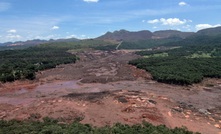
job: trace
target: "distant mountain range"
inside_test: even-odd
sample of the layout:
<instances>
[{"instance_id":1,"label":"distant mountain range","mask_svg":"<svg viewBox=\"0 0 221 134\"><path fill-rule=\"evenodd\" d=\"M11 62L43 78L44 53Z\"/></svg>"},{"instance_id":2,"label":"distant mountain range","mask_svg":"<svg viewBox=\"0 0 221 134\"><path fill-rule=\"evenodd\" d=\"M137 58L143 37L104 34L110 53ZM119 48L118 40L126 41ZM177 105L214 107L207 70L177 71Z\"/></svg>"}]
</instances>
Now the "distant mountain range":
<instances>
[{"instance_id":1,"label":"distant mountain range","mask_svg":"<svg viewBox=\"0 0 221 134\"><path fill-rule=\"evenodd\" d=\"M108 32L105 34L95 39L105 40L109 40L124 41L135 41L140 40L157 39L163 39L170 38L174 37L184 39L191 36L196 35L214 35L221 34L221 27L217 27L215 28L211 28L200 30L199 31L195 33L196 32L183 32L175 30L164 30L152 32L147 30L140 31L134 32L132 32L124 30L116 31L112 32Z\"/></svg>"},{"instance_id":2,"label":"distant mountain range","mask_svg":"<svg viewBox=\"0 0 221 134\"><path fill-rule=\"evenodd\" d=\"M132 41L145 40L158 39L162 39L173 38L173 37L177 38L184 39L188 37L202 35L212 35L210 36L217 35L221 35L221 27L217 27L215 28L211 28L200 30L197 32L183 32L175 30L164 30L152 32L147 30L145 30L133 32L125 30L121 30L112 32L108 32L105 34L99 37L95 38L96 39L102 40L119 41ZM61 39L53 40L53 39L46 41L48 40L42 40L38 39L25 41L12 42L0 43L0 46L28 46L37 45L45 43L62 42L73 42L78 41L80 40L75 38L72 38L68 39Z\"/></svg>"},{"instance_id":3,"label":"distant mountain range","mask_svg":"<svg viewBox=\"0 0 221 134\"><path fill-rule=\"evenodd\" d=\"M113 32L108 32L105 34L97 38L97 39L106 40L124 40L122 41L128 40L126 41L135 40L139 40L148 39L152 37L152 33L150 31L146 30L136 32L132 32L124 30L119 30L121 31L115 31L112 33Z\"/></svg>"},{"instance_id":4,"label":"distant mountain range","mask_svg":"<svg viewBox=\"0 0 221 134\"><path fill-rule=\"evenodd\" d=\"M69 39L59 39L55 40L53 39L47 40L33 39L35 40L22 41L12 42L0 43L0 46L6 46L10 47L17 46L32 46L46 43L61 42L73 42L78 41L80 40L75 38L71 38Z\"/></svg>"},{"instance_id":5,"label":"distant mountain range","mask_svg":"<svg viewBox=\"0 0 221 134\"><path fill-rule=\"evenodd\" d=\"M97 38L97 39L106 40L116 40L121 41L119 40L126 41L134 41L139 40L156 39L161 39L175 37L184 39L185 38L190 36L194 34L194 32L184 32L173 30L165 30L153 32L151 32L147 30L140 31L134 32L130 32L125 30L121 30L119 31L114 31L113 33L109 32Z\"/></svg>"},{"instance_id":6,"label":"distant mountain range","mask_svg":"<svg viewBox=\"0 0 221 134\"><path fill-rule=\"evenodd\" d=\"M201 30L196 33L198 35L211 35L209 36L216 35L221 35L221 27L218 27L214 28L210 28Z\"/></svg>"}]
</instances>

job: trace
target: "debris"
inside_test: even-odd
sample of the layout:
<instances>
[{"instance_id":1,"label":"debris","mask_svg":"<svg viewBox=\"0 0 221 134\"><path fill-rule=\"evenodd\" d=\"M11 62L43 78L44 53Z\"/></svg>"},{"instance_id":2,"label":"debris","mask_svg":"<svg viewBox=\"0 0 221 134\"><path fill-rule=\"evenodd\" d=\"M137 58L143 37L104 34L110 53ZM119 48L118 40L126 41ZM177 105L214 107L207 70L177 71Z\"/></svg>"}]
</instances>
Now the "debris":
<instances>
[{"instance_id":1,"label":"debris","mask_svg":"<svg viewBox=\"0 0 221 134\"><path fill-rule=\"evenodd\" d=\"M40 119L42 117L41 114L37 113L32 113L31 115L30 113L29 119L32 120Z\"/></svg>"},{"instance_id":2,"label":"debris","mask_svg":"<svg viewBox=\"0 0 221 134\"><path fill-rule=\"evenodd\" d=\"M189 115L185 115L185 118L189 118L190 116Z\"/></svg>"},{"instance_id":3,"label":"debris","mask_svg":"<svg viewBox=\"0 0 221 134\"><path fill-rule=\"evenodd\" d=\"M142 114L142 118L148 118L148 115L146 114Z\"/></svg>"},{"instance_id":4,"label":"debris","mask_svg":"<svg viewBox=\"0 0 221 134\"><path fill-rule=\"evenodd\" d=\"M149 102L156 105L158 103L156 101L152 100L148 100L148 102Z\"/></svg>"},{"instance_id":5,"label":"debris","mask_svg":"<svg viewBox=\"0 0 221 134\"><path fill-rule=\"evenodd\" d=\"M219 124L217 124L213 125L217 128L221 128Z\"/></svg>"},{"instance_id":6,"label":"debris","mask_svg":"<svg viewBox=\"0 0 221 134\"><path fill-rule=\"evenodd\" d=\"M18 111L20 109L18 108L17 108L13 111Z\"/></svg>"},{"instance_id":7,"label":"debris","mask_svg":"<svg viewBox=\"0 0 221 134\"><path fill-rule=\"evenodd\" d=\"M0 119L2 119L7 116L6 113L7 112L3 112L1 113L0 114Z\"/></svg>"},{"instance_id":8,"label":"debris","mask_svg":"<svg viewBox=\"0 0 221 134\"><path fill-rule=\"evenodd\" d=\"M209 119L212 121L214 121L216 120L210 117Z\"/></svg>"},{"instance_id":9,"label":"debris","mask_svg":"<svg viewBox=\"0 0 221 134\"><path fill-rule=\"evenodd\" d=\"M176 108L172 108L172 110L180 113L183 112L183 109L179 107L174 107Z\"/></svg>"},{"instance_id":10,"label":"debris","mask_svg":"<svg viewBox=\"0 0 221 134\"><path fill-rule=\"evenodd\" d=\"M128 119L127 118L123 118L125 122L126 121L127 123Z\"/></svg>"},{"instance_id":11,"label":"debris","mask_svg":"<svg viewBox=\"0 0 221 134\"><path fill-rule=\"evenodd\" d=\"M125 97L121 96L119 97L118 98L118 102L125 103L129 102L128 101Z\"/></svg>"},{"instance_id":12,"label":"debris","mask_svg":"<svg viewBox=\"0 0 221 134\"><path fill-rule=\"evenodd\" d=\"M135 99L140 102L143 101L139 98Z\"/></svg>"},{"instance_id":13,"label":"debris","mask_svg":"<svg viewBox=\"0 0 221 134\"><path fill-rule=\"evenodd\" d=\"M140 97L142 101L143 100L148 100L150 98L144 97Z\"/></svg>"},{"instance_id":14,"label":"debris","mask_svg":"<svg viewBox=\"0 0 221 134\"><path fill-rule=\"evenodd\" d=\"M168 100L168 98L164 97L160 97L160 99L164 100Z\"/></svg>"},{"instance_id":15,"label":"debris","mask_svg":"<svg viewBox=\"0 0 221 134\"><path fill-rule=\"evenodd\" d=\"M195 118L196 120L200 120L200 118Z\"/></svg>"},{"instance_id":16,"label":"debris","mask_svg":"<svg viewBox=\"0 0 221 134\"><path fill-rule=\"evenodd\" d=\"M204 109L203 109L199 109L199 112L206 115L210 115L212 113L208 112L208 110Z\"/></svg>"},{"instance_id":17,"label":"debris","mask_svg":"<svg viewBox=\"0 0 221 134\"><path fill-rule=\"evenodd\" d=\"M188 105L184 102L179 102L179 107L186 108L187 106Z\"/></svg>"},{"instance_id":18,"label":"debris","mask_svg":"<svg viewBox=\"0 0 221 134\"><path fill-rule=\"evenodd\" d=\"M130 105L133 107L139 107L135 104Z\"/></svg>"},{"instance_id":19,"label":"debris","mask_svg":"<svg viewBox=\"0 0 221 134\"><path fill-rule=\"evenodd\" d=\"M168 114L171 118L172 116L172 114L170 110L168 113Z\"/></svg>"},{"instance_id":20,"label":"debris","mask_svg":"<svg viewBox=\"0 0 221 134\"><path fill-rule=\"evenodd\" d=\"M190 115L191 113L190 112L186 112L186 114Z\"/></svg>"},{"instance_id":21,"label":"debris","mask_svg":"<svg viewBox=\"0 0 221 134\"><path fill-rule=\"evenodd\" d=\"M124 112L131 113L136 111L133 109L134 108L128 107L120 111Z\"/></svg>"}]
</instances>

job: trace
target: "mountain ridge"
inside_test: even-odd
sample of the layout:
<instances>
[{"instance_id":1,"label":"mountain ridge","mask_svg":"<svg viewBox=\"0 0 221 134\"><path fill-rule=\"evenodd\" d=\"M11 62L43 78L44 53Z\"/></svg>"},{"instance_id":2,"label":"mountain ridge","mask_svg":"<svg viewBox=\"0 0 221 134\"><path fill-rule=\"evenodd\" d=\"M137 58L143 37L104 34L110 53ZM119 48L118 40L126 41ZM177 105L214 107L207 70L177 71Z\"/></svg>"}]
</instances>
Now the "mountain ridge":
<instances>
[{"instance_id":1,"label":"mountain ridge","mask_svg":"<svg viewBox=\"0 0 221 134\"><path fill-rule=\"evenodd\" d=\"M221 34L221 26L213 28L211 28L203 29L196 32L196 34L201 35L214 35Z\"/></svg>"},{"instance_id":2,"label":"mountain ridge","mask_svg":"<svg viewBox=\"0 0 221 134\"><path fill-rule=\"evenodd\" d=\"M203 29L196 32L186 32L175 30L161 30L152 32L148 30L132 31L124 30L126 29L117 30L113 32L106 32L105 34L98 37L92 39L104 40L115 41L134 41L143 40L160 39L164 39L176 37L177 38L183 39L194 36L198 36L207 35L211 36L216 35L221 35L221 26L219 26L219 27ZM74 38L70 38L68 39L59 39L53 40L55 39L46 40L36 39L24 41L8 42L4 43L0 43L0 46L21 46L25 45L28 46L37 45L45 43L62 42L73 42L78 41L81 39Z\"/></svg>"},{"instance_id":3,"label":"mountain ridge","mask_svg":"<svg viewBox=\"0 0 221 134\"><path fill-rule=\"evenodd\" d=\"M0 46L12 47L15 46L33 46L45 43L61 42L70 42L79 41L79 39L75 38L71 38L67 39L55 39L57 40L53 39L47 40L35 39L31 40L23 41L10 42L0 43Z\"/></svg>"},{"instance_id":4,"label":"mountain ridge","mask_svg":"<svg viewBox=\"0 0 221 134\"><path fill-rule=\"evenodd\" d=\"M107 40L128 41L140 40L155 39L161 39L173 37L178 37L183 39L190 36L194 34L194 32L183 32L175 30L163 30L152 32L148 30L134 31L129 32L131 31L123 30L123 29L121 30L112 32L108 32L105 34L96 38L97 39Z\"/></svg>"}]
</instances>

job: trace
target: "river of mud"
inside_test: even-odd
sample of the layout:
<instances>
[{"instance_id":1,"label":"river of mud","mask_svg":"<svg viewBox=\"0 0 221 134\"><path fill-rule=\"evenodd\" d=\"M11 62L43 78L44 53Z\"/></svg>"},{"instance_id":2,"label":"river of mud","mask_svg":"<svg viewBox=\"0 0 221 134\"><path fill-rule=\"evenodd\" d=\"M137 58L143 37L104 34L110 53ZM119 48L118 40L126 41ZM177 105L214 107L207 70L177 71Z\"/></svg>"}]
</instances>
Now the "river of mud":
<instances>
[{"instance_id":1,"label":"river of mud","mask_svg":"<svg viewBox=\"0 0 221 134\"><path fill-rule=\"evenodd\" d=\"M163 124L172 128L185 126L192 131L198 131L204 134L220 134L221 120L221 94L220 79L205 79L202 83L189 86L178 86L159 83L151 80L151 75L144 71L128 65L127 61L138 57L132 53L125 51L109 52L97 51L95 52L91 51L78 54L84 61L79 61L75 64L60 65L56 68L39 72L35 81L18 81L11 83L0 84L0 118L5 120L14 119L23 120L35 117L38 121L47 116L58 119L61 122L70 122L80 118L82 123L88 123L97 126L111 125L117 122L132 124L140 123L145 120L156 125ZM87 56L91 57L88 60Z\"/></svg>"},{"instance_id":2,"label":"river of mud","mask_svg":"<svg viewBox=\"0 0 221 134\"><path fill-rule=\"evenodd\" d=\"M20 87L7 87L6 90L1 90L0 99L0 103L10 104L14 105L29 104L36 100L40 98L45 98L50 97L61 96L63 93L64 95L69 93L75 89L79 88L80 86L78 85L76 80L72 81L56 81L48 83L44 83L36 84L35 85L30 87L30 86L27 87L28 84L20 85Z\"/></svg>"}]
</instances>

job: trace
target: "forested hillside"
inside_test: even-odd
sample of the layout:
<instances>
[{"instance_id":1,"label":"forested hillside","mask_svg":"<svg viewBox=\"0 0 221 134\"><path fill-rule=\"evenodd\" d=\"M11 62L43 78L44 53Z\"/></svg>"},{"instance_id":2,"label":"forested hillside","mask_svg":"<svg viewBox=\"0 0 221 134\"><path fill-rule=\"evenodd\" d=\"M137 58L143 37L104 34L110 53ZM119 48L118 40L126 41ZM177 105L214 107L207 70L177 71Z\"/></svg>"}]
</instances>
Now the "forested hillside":
<instances>
[{"instance_id":1,"label":"forested hillside","mask_svg":"<svg viewBox=\"0 0 221 134\"><path fill-rule=\"evenodd\" d=\"M56 65L63 64L74 63L77 59L76 55L74 55L68 52L68 51L72 50L76 50L93 47L112 44L113 43L106 42L99 40L82 40L84 41L72 42L50 43L40 45L33 47L26 48L21 49L0 51L0 81L4 82L17 80L20 79L35 79L35 72L42 70L56 67Z\"/></svg>"},{"instance_id":2,"label":"forested hillside","mask_svg":"<svg viewBox=\"0 0 221 134\"><path fill-rule=\"evenodd\" d=\"M154 80L161 82L170 83L174 84L187 85L200 82L204 77L219 78L221 77L221 40L220 36L196 36L184 40L176 44L181 46L177 49L162 51L164 50L152 51L141 51L136 53L143 56L146 58L131 61L130 64L131 64L148 71L152 74Z\"/></svg>"},{"instance_id":3,"label":"forested hillside","mask_svg":"<svg viewBox=\"0 0 221 134\"><path fill-rule=\"evenodd\" d=\"M46 69L51 68L53 68L60 64L74 63L77 59L78 58L74 55L66 52L67 50L68 49L64 49L52 47L43 48L39 47L32 47L27 49L21 50L9 50L0 52L0 81L4 82L8 81L12 81L20 79L35 79L35 72Z\"/></svg>"},{"instance_id":4,"label":"forested hillside","mask_svg":"<svg viewBox=\"0 0 221 134\"><path fill-rule=\"evenodd\" d=\"M170 38L162 39L157 39L145 40L133 41L127 42L129 41L124 42L126 41L122 42L122 43L119 47L118 49L146 49L162 46L169 46L167 47L173 46L173 45L170 44L176 42L183 40L181 38L173 37ZM175 46L176 46L175 44L174 47Z\"/></svg>"}]
</instances>

